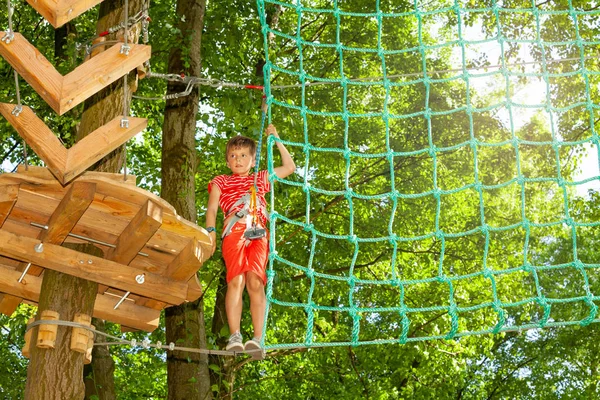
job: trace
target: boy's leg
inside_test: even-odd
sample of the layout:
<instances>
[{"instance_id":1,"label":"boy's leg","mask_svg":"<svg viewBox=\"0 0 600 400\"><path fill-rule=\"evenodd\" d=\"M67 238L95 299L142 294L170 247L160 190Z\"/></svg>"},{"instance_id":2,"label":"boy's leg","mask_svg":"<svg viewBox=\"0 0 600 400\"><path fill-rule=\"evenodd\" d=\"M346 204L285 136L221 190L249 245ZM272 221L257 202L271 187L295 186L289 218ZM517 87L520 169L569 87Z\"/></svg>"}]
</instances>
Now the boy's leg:
<instances>
[{"instance_id":1,"label":"boy's leg","mask_svg":"<svg viewBox=\"0 0 600 400\"><path fill-rule=\"evenodd\" d=\"M250 308L254 333L254 338L261 338L264 322L264 315L266 303L266 299L263 281L259 276L252 272L246 272L246 288L248 292L250 300Z\"/></svg>"},{"instance_id":2,"label":"boy's leg","mask_svg":"<svg viewBox=\"0 0 600 400\"><path fill-rule=\"evenodd\" d=\"M225 301L225 305L230 334L229 342L226 348L227 350L240 351L244 349L243 342L240 332L241 317L243 305L242 297L245 285L245 274L243 273L244 257L244 243L243 234L245 227L238 223L232 229L230 234L223 239L222 249L227 271L227 289Z\"/></svg>"},{"instance_id":3,"label":"boy's leg","mask_svg":"<svg viewBox=\"0 0 600 400\"><path fill-rule=\"evenodd\" d=\"M243 298L242 298L245 285L245 278L244 274L237 275L228 283L225 302L227 318L230 331L230 334L240 331L240 324L243 305Z\"/></svg>"}]
</instances>

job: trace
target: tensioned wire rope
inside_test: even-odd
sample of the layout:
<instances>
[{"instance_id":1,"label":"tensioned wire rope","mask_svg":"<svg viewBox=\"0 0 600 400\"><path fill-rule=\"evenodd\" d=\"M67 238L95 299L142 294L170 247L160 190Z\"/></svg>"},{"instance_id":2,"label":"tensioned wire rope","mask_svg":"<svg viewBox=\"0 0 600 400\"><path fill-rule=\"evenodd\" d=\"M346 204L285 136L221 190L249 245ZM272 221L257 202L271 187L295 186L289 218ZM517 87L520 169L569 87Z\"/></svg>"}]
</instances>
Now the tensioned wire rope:
<instances>
[{"instance_id":1,"label":"tensioned wire rope","mask_svg":"<svg viewBox=\"0 0 600 400\"><path fill-rule=\"evenodd\" d=\"M577 228L600 226L599 222L578 222L571 216L568 187L599 180L598 176L576 182L566 180L561 173L560 147L591 144L600 150L594 115L599 106L592 101L590 77L599 73L586 68L586 47L599 45L600 41L583 40L578 23L580 16L600 16L600 10L577 10L570 0L565 10L543 10L532 1L529 8L508 8L493 0L490 7L463 8L457 0L451 6L428 11L421 8L418 0L413 1L411 11L398 13L382 12L379 1L375 2L375 13L362 13L343 11L336 0L327 3L331 8L304 7L307 1L298 0L288 3L276 0L257 0L265 51L265 93L269 107L275 106L295 112L302 121L304 141L297 142L268 138L268 169L270 182L298 188L306 195L306 214L303 221L290 219L276 210L274 190L271 194L269 267L267 273L267 302L263 332L269 334L269 314L274 306L298 310L306 315L306 329L301 342L281 343L275 336L263 338L262 343L266 349L395 343L457 338L465 336L527 329L576 325L585 326L598 321L596 303L600 298L591 292L589 270L600 268L600 264L582 262L578 255ZM552 228L566 225L571 232L573 262L533 265L528 251L533 228ZM441 244L437 274L421 279L405 279L399 271L398 244L433 239ZM480 224L473 229L456 233L444 232L440 226L441 198L467 190L477 191ZM422 198L432 196L435 202L435 227L430 233L413 237L395 234L393 226L399 200ZM484 235L484 246L480 270L468 274L452 275L443 271L446 241L475 234ZM383 158L389 163L389 192L377 195L361 195L351 188L349 177L351 162L356 158ZM562 194L563 218L545 223L532 222L526 214L526 183L555 183ZM349 234L335 235L316 229L311 219L311 195L343 196L348 204ZM433 165L431 190L416 194L402 193L395 188L395 157L430 156ZM492 148L512 145L516 161L516 176L508 181L494 185L483 184L478 169L478 151L485 147ZM462 148L470 148L474 157L473 170L474 182L455 189L445 190L438 185L439 155ZM484 192L517 184L519 188L520 221L506 226L493 226L486 221ZM354 227L354 203L358 200L384 200L392 203L387 235L380 237L363 237ZM380 118L385 126L385 153L365 154L351 150L348 135L350 118ZM308 178L311 156L317 152L342 154L345 163L344 188L339 190L327 190L312 185ZM519 229L525 232L521 263L502 270L492 269L488 263L491 234ZM354 272L361 244L387 242L393 247L388 272L391 279L377 280L360 279ZM396 152L390 145L390 121L421 117L426 120L428 147L411 151ZM316 243L324 239L339 240L350 244L354 250L344 276L319 272L316 268ZM544 295L540 281L539 273L566 268L577 270L583 280L584 295L555 298ZM431 118L464 112L468 117L469 139L453 146L437 147L434 143ZM518 108L540 109L550 114L551 140L536 141L519 138L512 113ZM303 182L281 179L274 174L272 145L276 141L301 149L305 161ZM493 143L477 138L474 132L474 115L503 108L508 109L511 139ZM411 48L388 50L382 39L383 18L415 18L419 44ZM283 257L277 249L277 230L283 223L308 233L310 253L306 264L300 265ZM338 117L344 122L343 148L320 148L310 143L309 134L311 116ZM557 174L553 177L527 177L522 170L522 156L519 146L551 146L555 156ZM553 113L562 113L581 107L589 113L590 138L574 141L562 141L554 126ZM341 40L341 17L375 20L377 24L377 44L375 48L346 46ZM499 73L505 83L505 99L499 103L481 108L474 107L469 90L473 79ZM493 42L500 45L501 65L498 71L474 75L467 66L467 45ZM456 76L436 79L428 72L426 52L448 46L456 46L460 49L462 69ZM449 111L433 111L428 103L433 83L463 81L466 88L465 105ZM343 91L342 110L337 112L318 111L307 106L307 87L314 81L338 85ZM351 324L349 339L329 342L317 340L314 321L319 312L346 313ZM510 72L505 56L508 43L537 45L541 52L541 72ZM424 39L425 29L424 17L442 13L454 13L457 20L458 40L446 43L427 44ZM347 53L373 54L381 59L382 79L366 81L345 76L343 56ZM423 111L408 114L393 114L389 108L392 88L424 84L426 101ZM326 78L310 75L304 68L304 56L307 49L334 49L339 59L339 78ZM386 74L386 55L418 53L423 63L420 77L409 81L393 82ZM546 88L546 100L541 105L518 104L511 99L510 82L511 77L540 77ZM562 107L552 106L550 79L567 78L581 75L585 84L585 100ZM398 313L400 332L397 337L361 340L361 319L386 312ZM351 113L346 105L350 86L380 87L384 92L382 112ZM390 307L366 307L353 300L358 285L386 285L399 289L398 303ZM303 17L306 13L332 16L336 23L335 42L311 42L303 38L302 25ZM504 275L521 272L532 278L536 295L514 301L502 301L498 291L498 280ZM294 302L278 299L274 293L277 276L282 274L285 267L307 279L309 288L306 299ZM457 305L455 287L459 281L483 277L491 285L492 298L479 304L464 307ZM464 13L488 13L495 17L497 34L494 38L471 42L463 37ZM445 285L449 294L445 305L411 306L406 301L406 292L413 285L430 283ZM409 338L413 315L431 311L444 313L449 319L449 327L445 332ZM535 21L535 39L512 39L504 36L500 14L529 14ZM567 17L574 27L575 41L549 42L541 38L542 18L558 15ZM579 51L579 68L571 72L549 72L549 47L575 45ZM280 66L270 56L268 39L269 35L295 43L298 68L294 70ZM335 306L317 304L314 296L318 280L347 284L345 305ZM278 6L297 14L296 35L268 26L266 6ZM295 105L274 95L270 80L275 71L300 85L300 105ZM461 315L484 309L492 310L498 321L488 328L471 331L459 329ZM555 321L550 317L552 305L582 302L588 311L581 320ZM508 309L535 303L542 311L539 321L519 323L509 317Z\"/></svg>"}]
</instances>

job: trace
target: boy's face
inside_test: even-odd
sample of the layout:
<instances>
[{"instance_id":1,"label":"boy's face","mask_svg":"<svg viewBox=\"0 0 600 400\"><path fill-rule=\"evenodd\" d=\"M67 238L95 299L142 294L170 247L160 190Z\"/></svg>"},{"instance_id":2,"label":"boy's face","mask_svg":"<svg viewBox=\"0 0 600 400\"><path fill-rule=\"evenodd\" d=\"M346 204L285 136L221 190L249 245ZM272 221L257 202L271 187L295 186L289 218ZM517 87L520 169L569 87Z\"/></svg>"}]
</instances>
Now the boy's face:
<instances>
[{"instance_id":1,"label":"boy's face","mask_svg":"<svg viewBox=\"0 0 600 400\"><path fill-rule=\"evenodd\" d=\"M242 176L247 176L255 165L254 154L250 154L250 149L247 147L238 147L229 150L227 154L227 165L234 174Z\"/></svg>"}]
</instances>

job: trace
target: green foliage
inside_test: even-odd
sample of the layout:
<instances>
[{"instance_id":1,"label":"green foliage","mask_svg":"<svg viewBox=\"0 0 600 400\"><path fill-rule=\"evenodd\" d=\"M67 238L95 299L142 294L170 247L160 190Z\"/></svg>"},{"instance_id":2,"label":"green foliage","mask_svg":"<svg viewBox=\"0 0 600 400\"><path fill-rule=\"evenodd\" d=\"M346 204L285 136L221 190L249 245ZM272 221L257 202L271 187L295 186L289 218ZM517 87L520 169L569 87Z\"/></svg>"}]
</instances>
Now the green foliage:
<instances>
[{"instance_id":1,"label":"green foliage","mask_svg":"<svg viewBox=\"0 0 600 400\"><path fill-rule=\"evenodd\" d=\"M27 361L21 354L21 350L24 345L24 341L25 329L28 319L32 317L35 311L33 307L22 304L17 309L12 316L0 315L0 354L3 354L0 358L0 397L7 399L21 399L25 388L25 381Z\"/></svg>"},{"instance_id":2,"label":"green foliage","mask_svg":"<svg viewBox=\"0 0 600 400\"><path fill-rule=\"evenodd\" d=\"M558 176L571 182L582 150L577 141L593 139L598 100L598 74L581 75L578 61L546 64L550 76L528 75L528 66L515 66L508 85L503 74L471 76L468 87L460 72L430 75L429 89L415 73L462 69L462 52L436 44L456 43L460 18L464 36L495 38L501 22L505 61L510 64L547 58L574 58L596 54L598 45L559 44L574 41L573 19L565 14L540 18L540 37L548 46L517 41L536 38L536 13L483 13L490 4L503 8L531 9L532 1L417 1L424 13L419 39L419 20L407 15L385 18L380 34L376 18L342 16L338 40L347 48L377 47L379 33L385 49L414 49L385 56L385 71L379 54L304 46L302 61L294 38L299 17L293 4L284 7L272 28L293 37L278 35L268 43L269 61L281 70L272 70L270 117L299 165L298 173L273 187L273 207L285 220L276 220L274 298L300 307L271 306L266 344L305 343L308 329L307 298L320 307L313 315L312 340L326 344L353 340L352 314L335 308L354 305L367 309L397 307L402 295L406 306L415 309L406 328L398 311L361 312L359 340L419 339L449 334L453 324L446 311L428 309L450 303L448 283L424 282L405 287L374 283L397 279L420 281L439 274L469 277L453 283L455 305L473 310L460 313L459 332L493 330L500 316L493 309L476 307L494 299L489 279L476 274L485 268L503 273L496 275L498 300L506 304L506 324L522 325L544 321L544 308L532 300L519 305L517 301L542 295L551 299L586 298L582 271L570 267L541 270L535 274L510 269L523 264L526 239L528 261L535 266L555 266L572 262L574 241L579 261L596 266L600 196L578 197L571 185L564 189L541 178ZM369 398L380 399L423 398L593 398L598 396L598 355L596 325L421 342L369 346L274 350L264 362L248 363L236 370L232 388L216 363L208 366L238 398ZM203 35L203 77L245 84L263 84L264 42L254 1L208 2ZM203 224L208 184L214 176L225 172L224 145L236 133L258 138L261 92L202 86L197 128L198 163L196 173L198 224ZM165 352L112 345L119 399L166 398ZM133 101L132 114L149 118L149 128L128 145L129 172L138 176L138 185L160 194L160 159L164 102ZM18 399L24 388L26 361L19 355L28 308L23 306L12 318L3 317L0 347L0 394ZM150 42L153 46L152 71L166 73L169 50L186 42L186 33L175 28L175 2L160 0L151 3ZM53 59L54 33L25 2L17 3L16 26L48 59ZM78 110L58 118L21 79L21 97L70 145L78 118ZM309 42L337 43L337 22L333 14L304 12L300 37ZM386 76L405 85L393 86L387 96L384 85L321 85L279 88L274 86L298 84L298 76L282 71L299 71L301 61L309 80ZM92 37L95 17L92 11L76 20L77 35L68 39L64 52L71 56L56 63L65 72L81 61L74 44ZM225 266L216 255L201 270L207 322L213 318L218 279ZM543 82L553 108L553 125L545 107L504 107L497 104L516 99L535 82ZM497 40L487 47L477 43L465 44L465 68L499 65ZM0 154L10 167L23 160L18 137L5 121L0 121ZM591 309L584 300L552 306L548 321L582 321ZM302 224L309 224L326 235L357 235L361 238L383 238L392 233L407 240L393 244L386 240L356 244L321 236L316 242ZM537 10L595 10L596 1L552 0L537 6ZM16 101L11 68L0 59L0 101ZM596 14L578 16L578 33L584 41L593 41L598 28ZM344 279L351 273L361 281L351 290L345 280L312 279L298 266L308 266L313 253L312 270ZM142 79L137 95L154 96L166 93L167 83L158 79ZM338 3L341 10L374 13L377 1L351 0ZM415 2L379 1L381 12L411 13ZM564 218L566 197L570 219L591 225L576 227L576 235L562 224L541 226ZM151 335L136 332L122 337L165 342L161 327ZM512 229L457 235L482 225L482 213L487 225ZM599 293L596 268L586 269L591 294ZM269 152L275 165L279 157L272 142L262 151L263 169ZM212 349L228 333L226 328L206 339ZM281 5L268 1L265 6L269 22ZM365 198L389 193L392 189L400 193L395 208L390 197ZM332 1L301 2L316 8L332 8ZM381 119L385 96L388 112L405 118ZM597 71L598 58L584 60L587 71ZM527 231L520 224L524 215L537 226ZM455 236L423 238L438 229ZM244 315L242 331L250 334L250 315ZM438 202L431 192L435 186L446 192ZM522 186L513 180L520 174L532 180ZM478 180L485 188L481 194L471 186ZM345 198L347 187L362 197ZM510 126L509 111L515 113L516 126ZM389 149L399 153L390 160L385 157ZM468 102L475 112L468 114L462 108ZM464 9L460 16L453 10L456 3ZM422 114L427 106L432 112L428 120ZM121 335L115 326L108 327L111 334ZM5 9L0 9L0 21L6 21ZM571 143L553 147L552 140ZM512 138L523 140L516 150ZM315 112L302 116L301 107ZM435 162L428 150L437 149Z\"/></svg>"}]
</instances>

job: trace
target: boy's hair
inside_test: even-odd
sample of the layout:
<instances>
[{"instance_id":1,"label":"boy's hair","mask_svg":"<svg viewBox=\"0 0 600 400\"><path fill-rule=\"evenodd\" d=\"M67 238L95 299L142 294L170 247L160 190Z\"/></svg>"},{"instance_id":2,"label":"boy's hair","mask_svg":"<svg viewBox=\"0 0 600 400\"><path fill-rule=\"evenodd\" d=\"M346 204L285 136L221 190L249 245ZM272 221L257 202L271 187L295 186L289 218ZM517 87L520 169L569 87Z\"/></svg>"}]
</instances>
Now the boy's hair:
<instances>
[{"instance_id":1,"label":"boy's hair","mask_svg":"<svg viewBox=\"0 0 600 400\"><path fill-rule=\"evenodd\" d=\"M225 157L227 158L228 153L233 149L240 148L249 148L250 154L254 157L256 150L256 143L253 139L240 135L238 135L231 138L228 142L226 148Z\"/></svg>"}]
</instances>

